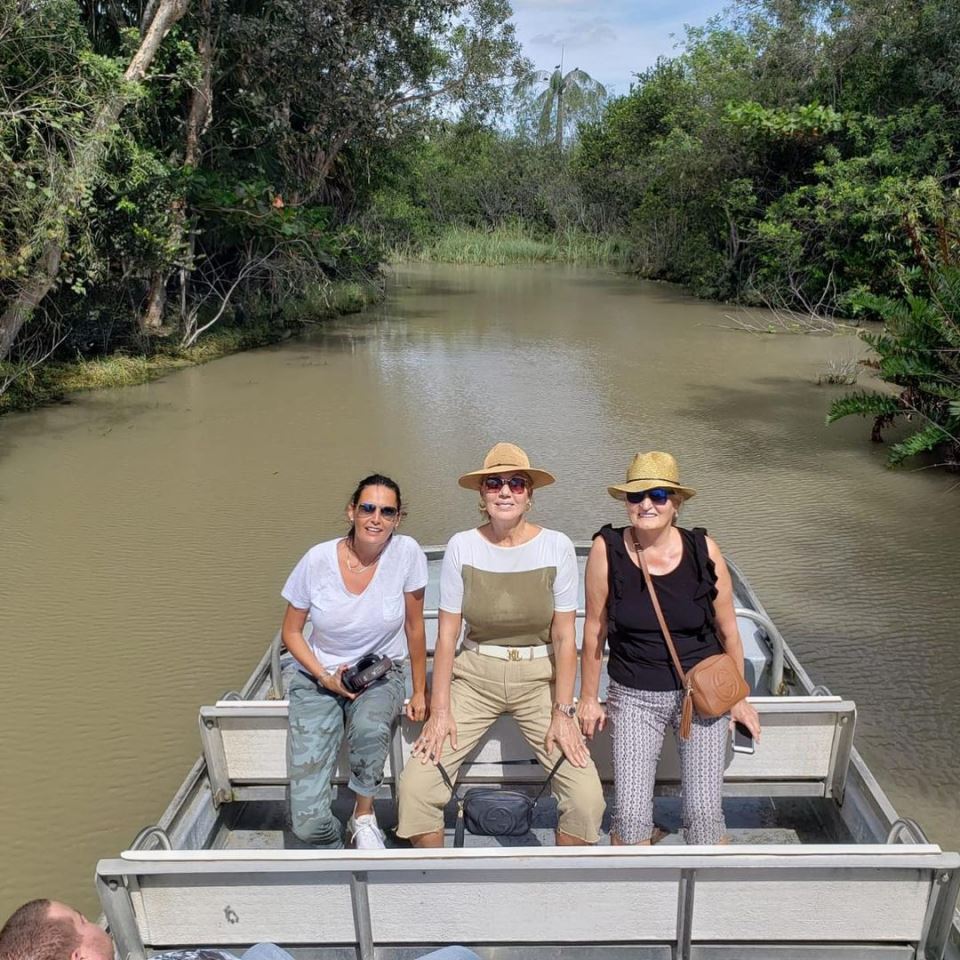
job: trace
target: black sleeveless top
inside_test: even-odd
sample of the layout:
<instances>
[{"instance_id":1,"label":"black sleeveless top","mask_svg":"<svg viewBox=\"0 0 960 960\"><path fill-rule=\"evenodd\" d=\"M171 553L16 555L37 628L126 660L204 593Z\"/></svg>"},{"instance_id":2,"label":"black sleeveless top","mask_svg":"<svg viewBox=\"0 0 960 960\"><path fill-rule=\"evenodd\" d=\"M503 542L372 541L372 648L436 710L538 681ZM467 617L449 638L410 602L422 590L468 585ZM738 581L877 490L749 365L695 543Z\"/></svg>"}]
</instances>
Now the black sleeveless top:
<instances>
[{"instance_id":1,"label":"black sleeveless top","mask_svg":"<svg viewBox=\"0 0 960 960\"><path fill-rule=\"evenodd\" d=\"M641 570L628 555L623 539L624 529L606 525L595 535L603 538L607 548L608 570L608 672L612 680L635 689L662 691L681 688ZM723 652L715 627L713 600L717 596L715 567L708 554L705 530L678 528L684 544L679 565L667 575L653 576L658 598L684 671L709 656Z\"/></svg>"}]
</instances>

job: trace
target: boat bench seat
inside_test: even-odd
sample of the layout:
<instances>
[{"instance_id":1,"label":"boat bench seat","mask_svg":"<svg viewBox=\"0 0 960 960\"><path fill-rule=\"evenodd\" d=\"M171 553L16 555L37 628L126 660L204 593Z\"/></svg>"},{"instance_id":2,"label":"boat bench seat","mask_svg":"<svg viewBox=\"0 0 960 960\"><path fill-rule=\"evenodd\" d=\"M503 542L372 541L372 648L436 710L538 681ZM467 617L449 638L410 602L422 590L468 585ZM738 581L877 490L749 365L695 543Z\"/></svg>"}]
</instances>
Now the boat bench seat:
<instances>
[{"instance_id":1,"label":"boat bench seat","mask_svg":"<svg viewBox=\"0 0 960 960\"><path fill-rule=\"evenodd\" d=\"M767 796L805 796L842 798L856 722L856 705L837 696L751 698L761 717L763 732L754 754L733 753L728 746L724 791L726 795ZM204 756L216 804L245 799L272 799L284 796L282 788L287 782L287 701L228 701L201 707L199 721ZM502 716L484 737L461 772L460 783L540 782L544 774L512 718ZM396 775L408 758L421 726L401 716L395 726L383 782L395 788ZM668 731L657 774L659 793L675 793L681 774L672 732ZM603 781L612 782L613 776L609 728L592 741L591 752ZM333 782L344 785L350 776L344 747Z\"/></svg>"},{"instance_id":2,"label":"boat bench seat","mask_svg":"<svg viewBox=\"0 0 960 960\"><path fill-rule=\"evenodd\" d=\"M121 960L143 960L147 952L202 945L233 950L271 940L310 960L393 960L420 956L434 945L460 943L473 947L487 960L583 960L698 958L702 960L759 960L775 956L808 960L940 958L950 929L960 858L931 844L764 846L470 848L463 850L285 851L129 851L97 865L97 890Z\"/></svg>"}]
</instances>

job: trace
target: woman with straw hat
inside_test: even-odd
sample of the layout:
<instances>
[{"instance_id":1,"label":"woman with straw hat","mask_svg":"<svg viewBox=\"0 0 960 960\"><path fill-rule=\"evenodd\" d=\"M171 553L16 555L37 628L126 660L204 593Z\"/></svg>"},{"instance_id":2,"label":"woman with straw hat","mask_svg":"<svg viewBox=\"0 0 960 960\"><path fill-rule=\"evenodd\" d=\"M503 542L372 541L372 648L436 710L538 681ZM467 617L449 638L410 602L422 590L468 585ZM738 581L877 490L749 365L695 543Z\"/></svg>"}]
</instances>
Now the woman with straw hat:
<instances>
[{"instance_id":1,"label":"woman with straw hat","mask_svg":"<svg viewBox=\"0 0 960 960\"><path fill-rule=\"evenodd\" d=\"M707 657L726 652L743 672L743 651L734 610L731 577L717 545L702 529L688 530L676 525L681 505L697 491L681 483L676 459L666 452L637 453L628 469L625 483L608 486L609 494L625 503L629 524L618 530L607 524L595 537L586 567L586 618L584 628L581 697L578 711L583 731L589 739L604 726L608 714L597 700L604 636L610 645L608 707L612 733L616 803L610 835L613 844L648 844L659 839L653 819L654 778L667 724L679 731L684 696L682 686L661 628L642 569L641 552L684 673ZM728 725L739 720L759 739L760 727L756 710L744 699L731 708L730 717L694 717L688 740L678 736L681 764L684 833L688 843L705 844L724 842L725 828L721 799Z\"/></svg>"},{"instance_id":2,"label":"woman with straw hat","mask_svg":"<svg viewBox=\"0 0 960 960\"><path fill-rule=\"evenodd\" d=\"M438 634L435 652L430 713L399 782L399 835L422 847L443 846L443 809L452 794L437 766L439 762L452 783L464 758L501 714L511 713L544 769L550 769L564 756L550 783L560 809L556 843L574 845L596 842L605 805L599 779L575 718L574 689L577 666L575 622L578 595L578 571L573 543L564 534L538 526L527 519L533 490L555 482L550 472L532 467L525 451L511 443L497 443L488 453L481 468L460 476L459 486L479 494L483 525L454 535L446 547L441 573ZM454 651L464 622L467 628L460 651Z\"/></svg>"}]
</instances>

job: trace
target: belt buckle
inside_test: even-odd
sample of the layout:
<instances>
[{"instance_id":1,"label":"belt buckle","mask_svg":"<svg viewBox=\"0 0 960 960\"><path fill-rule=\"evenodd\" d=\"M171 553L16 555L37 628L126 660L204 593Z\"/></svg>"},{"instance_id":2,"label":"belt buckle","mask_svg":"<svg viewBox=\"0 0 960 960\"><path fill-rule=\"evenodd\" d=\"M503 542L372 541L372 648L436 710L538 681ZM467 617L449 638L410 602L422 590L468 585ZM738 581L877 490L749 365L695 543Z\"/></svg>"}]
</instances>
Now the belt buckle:
<instances>
[{"instance_id":1,"label":"belt buckle","mask_svg":"<svg viewBox=\"0 0 960 960\"><path fill-rule=\"evenodd\" d=\"M520 650L517 648L508 648L508 660L513 661L518 661L521 659Z\"/></svg>"}]
</instances>

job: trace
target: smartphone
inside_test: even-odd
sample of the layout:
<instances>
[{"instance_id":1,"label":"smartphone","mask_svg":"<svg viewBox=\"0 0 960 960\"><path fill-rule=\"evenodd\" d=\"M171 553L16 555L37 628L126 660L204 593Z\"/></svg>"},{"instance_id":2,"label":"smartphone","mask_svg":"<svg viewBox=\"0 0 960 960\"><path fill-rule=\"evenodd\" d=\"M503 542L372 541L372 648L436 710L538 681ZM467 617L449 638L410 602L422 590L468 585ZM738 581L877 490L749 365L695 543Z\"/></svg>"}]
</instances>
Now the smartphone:
<instances>
[{"instance_id":1,"label":"smartphone","mask_svg":"<svg viewBox=\"0 0 960 960\"><path fill-rule=\"evenodd\" d=\"M753 754L755 750L754 740L748 728L743 724L735 721L732 740L732 748L735 753Z\"/></svg>"}]
</instances>

